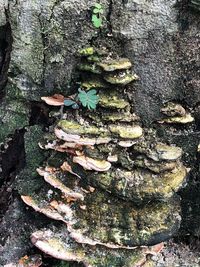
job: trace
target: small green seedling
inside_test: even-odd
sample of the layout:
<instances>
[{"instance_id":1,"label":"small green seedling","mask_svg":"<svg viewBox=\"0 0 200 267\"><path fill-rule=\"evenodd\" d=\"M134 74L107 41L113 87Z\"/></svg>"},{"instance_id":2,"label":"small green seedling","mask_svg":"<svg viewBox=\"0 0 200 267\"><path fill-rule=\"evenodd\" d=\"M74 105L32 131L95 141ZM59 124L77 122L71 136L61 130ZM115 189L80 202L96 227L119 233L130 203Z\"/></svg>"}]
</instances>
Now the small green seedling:
<instances>
[{"instance_id":1,"label":"small green seedling","mask_svg":"<svg viewBox=\"0 0 200 267\"><path fill-rule=\"evenodd\" d=\"M76 102L76 101L69 99L65 99L64 101L64 105L68 107L72 107L74 109L78 109L79 107L79 106Z\"/></svg>"},{"instance_id":2,"label":"small green seedling","mask_svg":"<svg viewBox=\"0 0 200 267\"><path fill-rule=\"evenodd\" d=\"M78 97L79 100L83 106L83 107L87 107L89 110L94 109L96 109L96 107L99 101L99 96L98 98L97 91L95 89L89 90L91 91L86 92L83 90L79 88L79 92Z\"/></svg>"},{"instance_id":3,"label":"small green seedling","mask_svg":"<svg viewBox=\"0 0 200 267\"><path fill-rule=\"evenodd\" d=\"M94 8L92 14L92 22L94 26L94 27L98 28L102 27L102 23L103 21L102 16L104 12L102 5L98 3L97 2L94 6Z\"/></svg>"}]
</instances>

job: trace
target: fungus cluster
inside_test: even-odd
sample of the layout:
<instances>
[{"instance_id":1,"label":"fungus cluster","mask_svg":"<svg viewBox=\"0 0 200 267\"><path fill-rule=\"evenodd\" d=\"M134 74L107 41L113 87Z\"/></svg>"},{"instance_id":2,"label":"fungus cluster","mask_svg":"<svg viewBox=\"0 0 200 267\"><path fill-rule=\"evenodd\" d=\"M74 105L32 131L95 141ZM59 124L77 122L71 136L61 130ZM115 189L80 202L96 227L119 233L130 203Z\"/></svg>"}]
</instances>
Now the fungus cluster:
<instances>
[{"instance_id":1,"label":"fungus cluster","mask_svg":"<svg viewBox=\"0 0 200 267\"><path fill-rule=\"evenodd\" d=\"M161 113L165 115L165 119L164 117L159 123L178 124L186 124L194 121L194 119L188 111L186 111L184 107L183 107L179 104L173 102L169 102L161 109Z\"/></svg>"},{"instance_id":2,"label":"fungus cluster","mask_svg":"<svg viewBox=\"0 0 200 267\"><path fill-rule=\"evenodd\" d=\"M41 148L52 152L42 166L37 169L38 175L37 179L44 179L46 185L40 189L21 196L23 201L37 211L54 220L62 221L62 224L56 224L32 233L31 240L34 245L44 252L56 258L67 261L78 261L89 267L112 266L121 266L128 267L139 266L145 263L147 254L153 254L161 250L162 245L153 246L168 239L176 232L180 225L179 202L174 194L181 186L186 178L187 170L181 162L182 150L175 146L171 146L158 142L154 139L145 137L138 117L131 110L131 106L124 92L124 86L137 79L130 69L132 65L128 59L120 58L113 58L104 51L88 48L81 51L82 61L79 68L82 72L82 87L86 89L95 87L99 89L100 102L95 112L88 111L84 113L79 110L74 117L68 111L61 120L57 121L52 129L39 144ZM61 100L61 95L55 98Z\"/></svg>"}]
</instances>

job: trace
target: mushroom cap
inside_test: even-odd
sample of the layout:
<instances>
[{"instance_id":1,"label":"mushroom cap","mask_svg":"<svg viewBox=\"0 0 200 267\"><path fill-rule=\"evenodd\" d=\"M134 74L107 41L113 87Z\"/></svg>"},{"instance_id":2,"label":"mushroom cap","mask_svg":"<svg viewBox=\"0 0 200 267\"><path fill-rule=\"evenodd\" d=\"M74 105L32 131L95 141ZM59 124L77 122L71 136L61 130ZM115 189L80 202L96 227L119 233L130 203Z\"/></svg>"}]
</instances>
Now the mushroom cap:
<instances>
[{"instance_id":1,"label":"mushroom cap","mask_svg":"<svg viewBox=\"0 0 200 267\"><path fill-rule=\"evenodd\" d=\"M41 97L42 100L46 102L46 104L53 106L63 106L64 104L64 99L65 99L63 95L59 94L54 94L53 96Z\"/></svg>"}]
</instances>

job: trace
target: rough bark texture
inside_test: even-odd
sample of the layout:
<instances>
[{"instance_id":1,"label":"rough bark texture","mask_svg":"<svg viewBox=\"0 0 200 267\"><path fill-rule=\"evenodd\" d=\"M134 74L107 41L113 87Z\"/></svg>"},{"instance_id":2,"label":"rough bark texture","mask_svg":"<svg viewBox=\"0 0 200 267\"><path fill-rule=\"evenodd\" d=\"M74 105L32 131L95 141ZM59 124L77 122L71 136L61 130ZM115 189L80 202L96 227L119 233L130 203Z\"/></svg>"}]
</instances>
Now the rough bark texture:
<instances>
[{"instance_id":1,"label":"rough bark texture","mask_svg":"<svg viewBox=\"0 0 200 267\"><path fill-rule=\"evenodd\" d=\"M19 199L19 185L22 178L26 176L33 177L33 173L47 155L41 152L37 147L38 140L52 121L48 118L49 108L41 102L41 96L45 96L60 92L66 95L74 91L74 85L77 77L76 68L79 61L77 51L82 47L104 45L113 50L121 56L129 58L134 64L134 71L139 75L140 79L134 87L128 87L128 96L134 105L134 111L140 117L144 127L156 129L158 138L164 142L182 147L184 154L184 164L191 169L187 186L181 190L183 213L180 235L190 234L199 239L200 231L199 193L200 189L199 176L199 155L196 150L199 143L200 118L200 75L199 42L200 13L196 10L189 6L190 0L109 0L100 1L105 10L105 19L103 28L99 31L93 27L91 21L91 10L96 0L0 0L0 120L1 124L0 133L0 191L1 221L0 228L0 266L15 261L26 254L34 251L28 239L31 232L50 223L41 215L35 215L31 210L27 210ZM174 101L180 103L193 114L195 120L192 124L165 126L154 123L164 117L160 110L167 101ZM155 266L170 266L160 260L155 258ZM198 266L194 259L190 258L187 266ZM28 182L27 187L35 185Z\"/></svg>"}]
</instances>

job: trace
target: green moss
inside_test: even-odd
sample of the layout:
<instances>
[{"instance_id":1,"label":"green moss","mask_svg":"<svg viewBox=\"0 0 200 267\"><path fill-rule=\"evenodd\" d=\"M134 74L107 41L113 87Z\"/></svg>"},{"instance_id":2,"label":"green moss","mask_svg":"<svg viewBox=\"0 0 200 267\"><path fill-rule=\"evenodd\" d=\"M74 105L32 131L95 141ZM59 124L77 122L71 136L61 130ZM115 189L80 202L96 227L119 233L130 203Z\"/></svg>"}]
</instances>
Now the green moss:
<instances>
[{"instance_id":1,"label":"green moss","mask_svg":"<svg viewBox=\"0 0 200 267\"><path fill-rule=\"evenodd\" d=\"M82 49L79 51L79 54L82 56L89 56L93 55L95 51L93 47L87 47Z\"/></svg>"},{"instance_id":2,"label":"green moss","mask_svg":"<svg viewBox=\"0 0 200 267\"><path fill-rule=\"evenodd\" d=\"M41 165L46 156L46 154L39 148L38 143L40 139L43 134L43 132L40 126L32 126L28 128L27 127L27 131L24 136L25 144L26 161L26 165L24 169L22 170L18 176L18 178L15 185L20 193L23 194L31 194L36 191L34 190L38 190L43 186L47 186L42 178L37 175L36 168L37 168Z\"/></svg>"},{"instance_id":3,"label":"green moss","mask_svg":"<svg viewBox=\"0 0 200 267\"><path fill-rule=\"evenodd\" d=\"M101 60L99 56L97 55L92 55L88 57L87 56L87 60L90 62L99 62Z\"/></svg>"},{"instance_id":4,"label":"green moss","mask_svg":"<svg viewBox=\"0 0 200 267\"><path fill-rule=\"evenodd\" d=\"M23 128L27 125L29 124L29 110L27 106L26 106L24 102L17 101L11 100L13 101L6 101L1 103L0 112L1 125L0 132L0 142L4 142L4 140L8 135L13 134L18 128L18 130Z\"/></svg>"}]
</instances>

